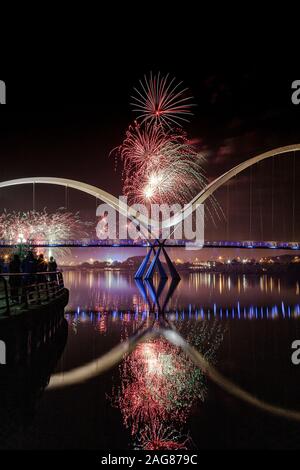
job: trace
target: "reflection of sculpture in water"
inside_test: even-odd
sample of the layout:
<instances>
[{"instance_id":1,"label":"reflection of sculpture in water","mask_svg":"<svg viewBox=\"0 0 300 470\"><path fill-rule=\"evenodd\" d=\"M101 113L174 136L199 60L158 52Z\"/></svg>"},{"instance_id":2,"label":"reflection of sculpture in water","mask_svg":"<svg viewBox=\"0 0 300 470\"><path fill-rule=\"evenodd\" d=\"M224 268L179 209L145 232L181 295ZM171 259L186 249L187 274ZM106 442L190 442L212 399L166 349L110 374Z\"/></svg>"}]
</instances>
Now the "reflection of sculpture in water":
<instances>
[{"instance_id":1,"label":"reflection of sculpture in water","mask_svg":"<svg viewBox=\"0 0 300 470\"><path fill-rule=\"evenodd\" d=\"M172 345L166 339L160 338L139 344L133 352L126 358L120 366L121 384L119 390L115 391L113 403L120 408L125 426L130 429L138 448L149 450L154 449L186 449L191 439L182 430L196 401L204 401L207 391L206 379L204 375L180 349ZM207 322L190 321L185 324L178 325L182 333L191 344L193 343L211 362L215 362L215 354L223 337L221 326L217 321L211 323ZM125 324L124 336L127 337L128 332Z\"/></svg>"}]
</instances>

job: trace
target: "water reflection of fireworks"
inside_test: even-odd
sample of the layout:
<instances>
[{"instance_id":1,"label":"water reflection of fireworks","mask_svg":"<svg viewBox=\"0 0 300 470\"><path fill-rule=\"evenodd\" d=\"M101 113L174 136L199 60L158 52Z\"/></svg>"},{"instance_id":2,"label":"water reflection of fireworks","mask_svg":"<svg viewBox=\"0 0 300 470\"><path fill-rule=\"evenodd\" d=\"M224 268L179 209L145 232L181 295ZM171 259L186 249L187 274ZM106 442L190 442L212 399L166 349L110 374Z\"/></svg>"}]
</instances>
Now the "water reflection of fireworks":
<instances>
[{"instance_id":1,"label":"water reflection of fireworks","mask_svg":"<svg viewBox=\"0 0 300 470\"><path fill-rule=\"evenodd\" d=\"M126 357L120 367L121 383L120 389L116 391L113 402L121 410L124 424L130 431L138 446L147 449L183 449L188 445L189 439L181 432L181 428L185 425L194 405L198 401L204 401L207 391L206 379L201 370L194 365L179 348L172 345L164 339L156 339L139 344L130 356ZM220 324L216 321L211 324L205 321L200 324L188 322L188 332L186 336L190 342L197 346L212 363L215 359L215 355L223 336ZM125 336L127 336L126 325L125 327Z\"/></svg>"},{"instance_id":2,"label":"water reflection of fireworks","mask_svg":"<svg viewBox=\"0 0 300 470\"><path fill-rule=\"evenodd\" d=\"M170 428L166 428L164 424L160 424L153 427L147 425L140 433L138 437L137 441L135 445L135 449L152 450L187 450L190 446L191 442L191 438L174 429Z\"/></svg>"}]
</instances>

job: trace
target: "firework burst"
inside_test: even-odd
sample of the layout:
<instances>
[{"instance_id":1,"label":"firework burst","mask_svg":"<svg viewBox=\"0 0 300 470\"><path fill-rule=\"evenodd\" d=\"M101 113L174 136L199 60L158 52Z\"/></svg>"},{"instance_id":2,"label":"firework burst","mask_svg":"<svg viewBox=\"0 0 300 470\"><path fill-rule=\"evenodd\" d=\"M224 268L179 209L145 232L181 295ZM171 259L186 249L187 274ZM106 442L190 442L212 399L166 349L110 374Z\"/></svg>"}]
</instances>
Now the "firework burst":
<instances>
[{"instance_id":1,"label":"firework burst","mask_svg":"<svg viewBox=\"0 0 300 470\"><path fill-rule=\"evenodd\" d=\"M130 175L134 173L140 176L145 171L150 161L154 163L159 164L162 149L171 140L171 135L163 131L163 129L159 126L146 125L142 127L136 123L130 127L126 133L126 137L122 145L118 149L120 155L124 163L124 170L125 180Z\"/></svg>"},{"instance_id":2,"label":"firework burst","mask_svg":"<svg viewBox=\"0 0 300 470\"><path fill-rule=\"evenodd\" d=\"M195 146L187 138L186 134L181 127L182 121L187 121L187 117L191 115L192 99L186 88L182 88L182 83L161 74L153 75L151 72L149 77L145 76L140 82L140 87L135 89L135 95L131 98L134 111L138 113L137 121L129 127L122 145L116 149L115 156L121 159L123 166L123 192L128 198L129 204L142 204L148 206L152 204L178 204L183 205L187 203L206 186L208 182L204 174L203 165L205 159ZM206 205L206 213L215 225L215 214L220 220L224 216L222 210L213 196Z\"/></svg>"},{"instance_id":3,"label":"firework burst","mask_svg":"<svg viewBox=\"0 0 300 470\"><path fill-rule=\"evenodd\" d=\"M0 238L10 244L17 244L20 240L24 243L32 244L36 244L70 239L85 235L85 224L81 221L78 213L75 214L61 210L48 214L45 210L41 212L36 211L20 212L15 212L9 213L5 211L0 215Z\"/></svg>"},{"instance_id":4,"label":"firework burst","mask_svg":"<svg viewBox=\"0 0 300 470\"><path fill-rule=\"evenodd\" d=\"M185 133L181 130L165 132L161 126L147 124L143 126L136 124L127 131L125 140L119 148L119 152L124 164L124 193L128 196L130 203L184 203L191 199L196 193L205 186L206 182L202 165L204 161L203 155L199 153L195 147L189 143Z\"/></svg>"},{"instance_id":5,"label":"firework burst","mask_svg":"<svg viewBox=\"0 0 300 470\"><path fill-rule=\"evenodd\" d=\"M201 189L205 186L206 180L203 169L204 156L199 153L188 143L169 142L162 148L160 156L159 164L150 159L142 179L138 182L134 177L132 186L127 188L128 195L135 189L136 198L139 202L159 204L164 203L172 204L177 203L183 204L190 200Z\"/></svg>"},{"instance_id":6,"label":"firework burst","mask_svg":"<svg viewBox=\"0 0 300 470\"><path fill-rule=\"evenodd\" d=\"M156 76L151 73L148 79L145 74L144 81L140 80L140 88L134 88L135 94L131 97L132 101L133 111L138 113L138 119L142 122L148 122L158 124L169 127L172 125L181 125L181 121L188 121L187 117L191 114L192 101L192 96L189 96L187 88L181 88L182 82L176 82L175 78L170 79L168 74L164 77L160 75L160 71Z\"/></svg>"}]
</instances>

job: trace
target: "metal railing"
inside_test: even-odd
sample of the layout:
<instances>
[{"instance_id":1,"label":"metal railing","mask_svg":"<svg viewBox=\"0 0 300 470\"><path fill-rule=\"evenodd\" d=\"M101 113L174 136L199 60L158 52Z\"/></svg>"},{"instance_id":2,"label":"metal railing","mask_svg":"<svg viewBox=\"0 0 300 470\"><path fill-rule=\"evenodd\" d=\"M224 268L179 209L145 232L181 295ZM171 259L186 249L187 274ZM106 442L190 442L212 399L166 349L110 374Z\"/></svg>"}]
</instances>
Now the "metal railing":
<instances>
[{"instance_id":1,"label":"metal railing","mask_svg":"<svg viewBox=\"0 0 300 470\"><path fill-rule=\"evenodd\" d=\"M0 316L8 316L21 310L30 308L32 306L42 305L47 303L61 294L64 288L64 282L62 272L58 271L53 272L29 273L0 273Z\"/></svg>"},{"instance_id":2,"label":"metal railing","mask_svg":"<svg viewBox=\"0 0 300 470\"><path fill-rule=\"evenodd\" d=\"M7 281L3 275L0 275L0 316L4 314L9 316L10 312L10 309L9 294Z\"/></svg>"}]
</instances>

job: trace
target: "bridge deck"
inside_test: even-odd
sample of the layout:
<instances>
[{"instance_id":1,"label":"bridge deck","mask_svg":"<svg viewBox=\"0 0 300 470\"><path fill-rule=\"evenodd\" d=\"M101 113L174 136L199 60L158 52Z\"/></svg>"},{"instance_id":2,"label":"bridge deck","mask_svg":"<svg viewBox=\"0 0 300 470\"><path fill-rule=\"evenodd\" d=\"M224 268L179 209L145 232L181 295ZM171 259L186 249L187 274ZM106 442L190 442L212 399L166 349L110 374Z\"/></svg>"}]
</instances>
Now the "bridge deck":
<instances>
[{"instance_id":1,"label":"bridge deck","mask_svg":"<svg viewBox=\"0 0 300 470\"><path fill-rule=\"evenodd\" d=\"M211 248L230 248L253 249L273 249L296 250L300 250L300 242L274 241L205 241L203 244L199 243L195 244L184 240L167 240L164 246L168 248ZM38 243L28 241L27 244L34 248L144 248L152 246L148 241L143 241L135 242L131 240L122 240L118 241L108 240L104 241L100 240L60 240L48 242ZM17 247L18 245L3 241L0 240L0 248L10 248Z\"/></svg>"}]
</instances>

